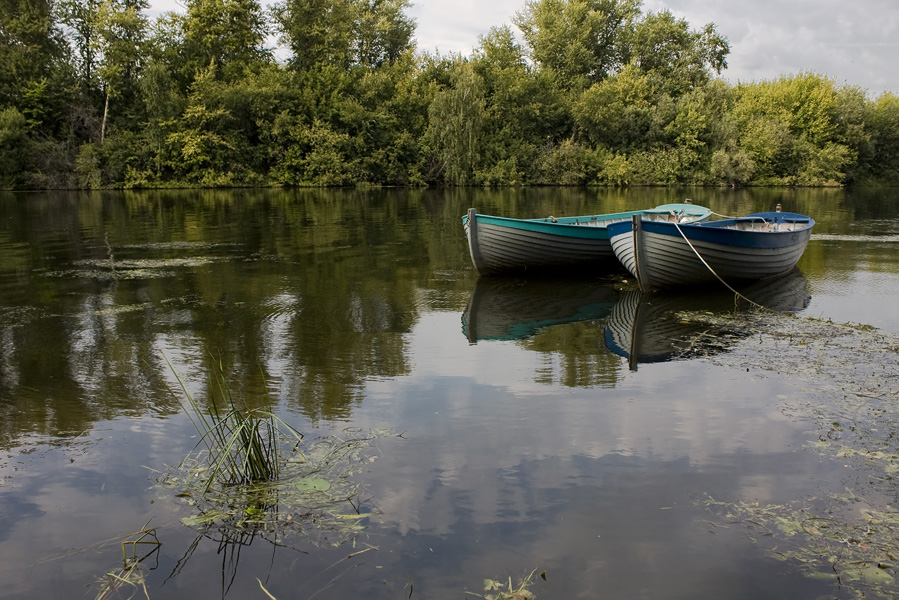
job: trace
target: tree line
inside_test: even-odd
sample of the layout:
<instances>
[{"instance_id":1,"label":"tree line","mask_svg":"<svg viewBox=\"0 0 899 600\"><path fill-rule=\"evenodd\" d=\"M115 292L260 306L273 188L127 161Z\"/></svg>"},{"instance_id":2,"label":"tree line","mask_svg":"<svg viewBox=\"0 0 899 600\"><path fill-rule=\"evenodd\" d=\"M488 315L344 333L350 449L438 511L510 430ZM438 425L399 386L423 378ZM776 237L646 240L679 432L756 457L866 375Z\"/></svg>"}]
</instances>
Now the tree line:
<instances>
[{"instance_id":1,"label":"tree line","mask_svg":"<svg viewBox=\"0 0 899 600\"><path fill-rule=\"evenodd\" d=\"M727 66L728 42L710 23L696 29L667 11L643 12L641 0L527 0L508 25L491 28L469 56L418 51L408 0L283 0L264 10L257 0L186 0L186 11L149 19L147 0L0 0L0 189L269 186L568 185L792 185L899 184L899 97L888 93L871 100L864 90L809 71L766 81L730 85L718 77Z\"/></svg>"}]
</instances>

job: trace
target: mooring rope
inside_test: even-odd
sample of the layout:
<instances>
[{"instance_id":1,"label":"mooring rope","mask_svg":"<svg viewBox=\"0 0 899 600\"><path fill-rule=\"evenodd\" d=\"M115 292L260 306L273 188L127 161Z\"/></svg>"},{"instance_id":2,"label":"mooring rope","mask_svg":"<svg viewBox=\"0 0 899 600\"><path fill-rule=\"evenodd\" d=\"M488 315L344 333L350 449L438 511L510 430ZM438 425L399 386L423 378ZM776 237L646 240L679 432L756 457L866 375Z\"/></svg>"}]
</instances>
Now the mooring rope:
<instances>
[{"instance_id":1,"label":"mooring rope","mask_svg":"<svg viewBox=\"0 0 899 600\"><path fill-rule=\"evenodd\" d=\"M702 263L720 282L737 296L745 300L756 307L766 310L772 310L746 297L731 286L715 272L715 271L705 260L686 236L677 222L674 222L675 227L697 257Z\"/></svg>"}]
</instances>

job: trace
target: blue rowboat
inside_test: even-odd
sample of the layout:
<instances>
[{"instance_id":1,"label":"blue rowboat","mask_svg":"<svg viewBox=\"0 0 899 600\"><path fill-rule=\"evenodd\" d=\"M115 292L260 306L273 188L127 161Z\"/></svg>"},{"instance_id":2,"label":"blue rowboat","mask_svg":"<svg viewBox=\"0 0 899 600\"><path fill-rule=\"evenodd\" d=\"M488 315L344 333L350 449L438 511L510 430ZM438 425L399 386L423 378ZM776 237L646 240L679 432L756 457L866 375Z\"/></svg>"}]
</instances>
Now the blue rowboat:
<instances>
[{"instance_id":1,"label":"blue rowboat","mask_svg":"<svg viewBox=\"0 0 899 600\"><path fill-rule=\"evenodd\" d=\"M744 217L691 224L669 223L643 220L636 216L630 220L613 224L608 227L613 251L623 265L637 280L641 290L650 291L677 286L698 284L721 280L726 283L763 279L786 273L796 266L808 243L815 220L805 215L786 212L765 212L751 214Z\"/></svg>"},{"instance_id":2,"label":"blue rowboat","mask_svg":"<svg viewBox=\"0 0 899 600\"><path fill-rule=\"evenodd\" d=\"M599 215L555 218L519 219L479 214L472 207L462 219L473 264L481 275L488 275L600 264L613 269L619 268L609 242L608 226L613 223L630 220L637 214L647 221L674 221L685 223L707 220L712 212L707 208L687 203L661 205L651 209Z\"/></svg>"}]
</instances>

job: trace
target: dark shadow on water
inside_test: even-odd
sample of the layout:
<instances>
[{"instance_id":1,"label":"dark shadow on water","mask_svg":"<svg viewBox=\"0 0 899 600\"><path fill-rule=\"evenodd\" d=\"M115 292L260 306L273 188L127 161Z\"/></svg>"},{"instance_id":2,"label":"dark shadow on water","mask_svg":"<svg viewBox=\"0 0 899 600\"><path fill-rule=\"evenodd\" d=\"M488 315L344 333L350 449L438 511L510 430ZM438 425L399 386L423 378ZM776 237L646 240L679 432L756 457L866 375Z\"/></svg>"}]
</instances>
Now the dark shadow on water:
<instances>
[{"instance_id":1,"label":"dark shadow on water","mask_svg":"<svg viewBox=\"0 0 899 600\"><path fill-rule=\"evenodd\" d=\"M718 314L737 313L760 307L778 312L798 312L808 307L810 300L808 281L798 268L783 276L755 282L736 289L742 297L726 289L707 288L665 292L645 293L637 290L625 292L612 310L605 328L605 344L610 351L627 359L630 370L635 371L640 363L652 363L708 355L727 349L732 342L735 334L684 318L683 313L697 312Z\"/></svg>"},{"instance_id":2,"label":"dark shadow on water","mask_svg":"<svg viewBox=\"0 0 899 600\"><path fill-rule=\"evenodd\" d=\"M606 350L628 359L630 370L636 370L639 363L660 362L707 355L726 349L734 340L731 333L685 319L681 314L695 312L718 314L737 313L761 307L778 312L798 312L808 307L810 300L808 281L797 267L783 276L749 283L737 288L740 296L722 287L713 286L649 293L633 290L619 291L612 280L574 274L536 277L481 277L477 281L469 302L461 317L463 333L470 342L525 340L550 327L590 320L605 320L604 338Z\"/></svg>"},{"instance_id":3,"label":"dark shadow on water","mask_svg":"<svg viewBox=\"0 0 899 600\"><path fill-rule=\"evenodd\" d=\"M462 316L462 332L472 344L489 340L520 340L533 336L541 329L556 325L594 319L604 319L609 315L616 302L618 293L609 281L593 277L569 276L519 277L482 277L478 279L470 300Z\"/></svg>"}]
</instances>

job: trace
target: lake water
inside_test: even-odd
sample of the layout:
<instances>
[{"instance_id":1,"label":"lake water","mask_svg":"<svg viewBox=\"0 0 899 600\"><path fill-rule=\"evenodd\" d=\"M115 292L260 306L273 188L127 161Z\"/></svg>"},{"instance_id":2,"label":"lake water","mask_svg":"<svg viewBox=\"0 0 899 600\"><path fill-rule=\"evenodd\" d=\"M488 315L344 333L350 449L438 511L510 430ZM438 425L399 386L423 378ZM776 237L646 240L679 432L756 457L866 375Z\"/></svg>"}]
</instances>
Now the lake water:
<instances>
[{"instance_id":1,"label":"lake water","mask_svg":"<svg viewBox=\"0 0 899 600\"><path fill-rule=\"evenodd\" d=\"M682 314L733 315L734 295L717 289L645 298L622 273L579 273L540 278L479 279L470 262L460 219L470 206L482 213L527 217L615 212L690 198L724 216L769 210L777 203L818 221L798 271L774 285L755 285L745 295L801 317L866 324L885 336L899 335L899 190L531 190L296 191L264 190L0 194L0 599L97 597L136 548L142 560L123 586L101 597L192 598L463 598L467 592L485 595L484 579L516 582L533 572L527 588L539 598L807 598L899 593L895 569L886 563L864 587L809 575L801 559L778 550L778 530L718 509L720 505L818 508L862 477L848 459L815 450L840 424L818 438L821 422L837 421L848 390L816 384L776 365L804 341L791 337L774 353L758 334L690 322ZM360 440L347 480L359 493L342 505L367 515L349 531L336 519L285 504L285 528L275 534L205 529L190 523L198 509L158 480L194 448L199 437L182 409L185 389L203 402L216 364L224 371L231 394L250 406L269 408L305 436L304 441ZM886 509L897 490L865 477L868 506ZM877 367L894 379L895 350Z\"/></svg>"}]
</instances>

